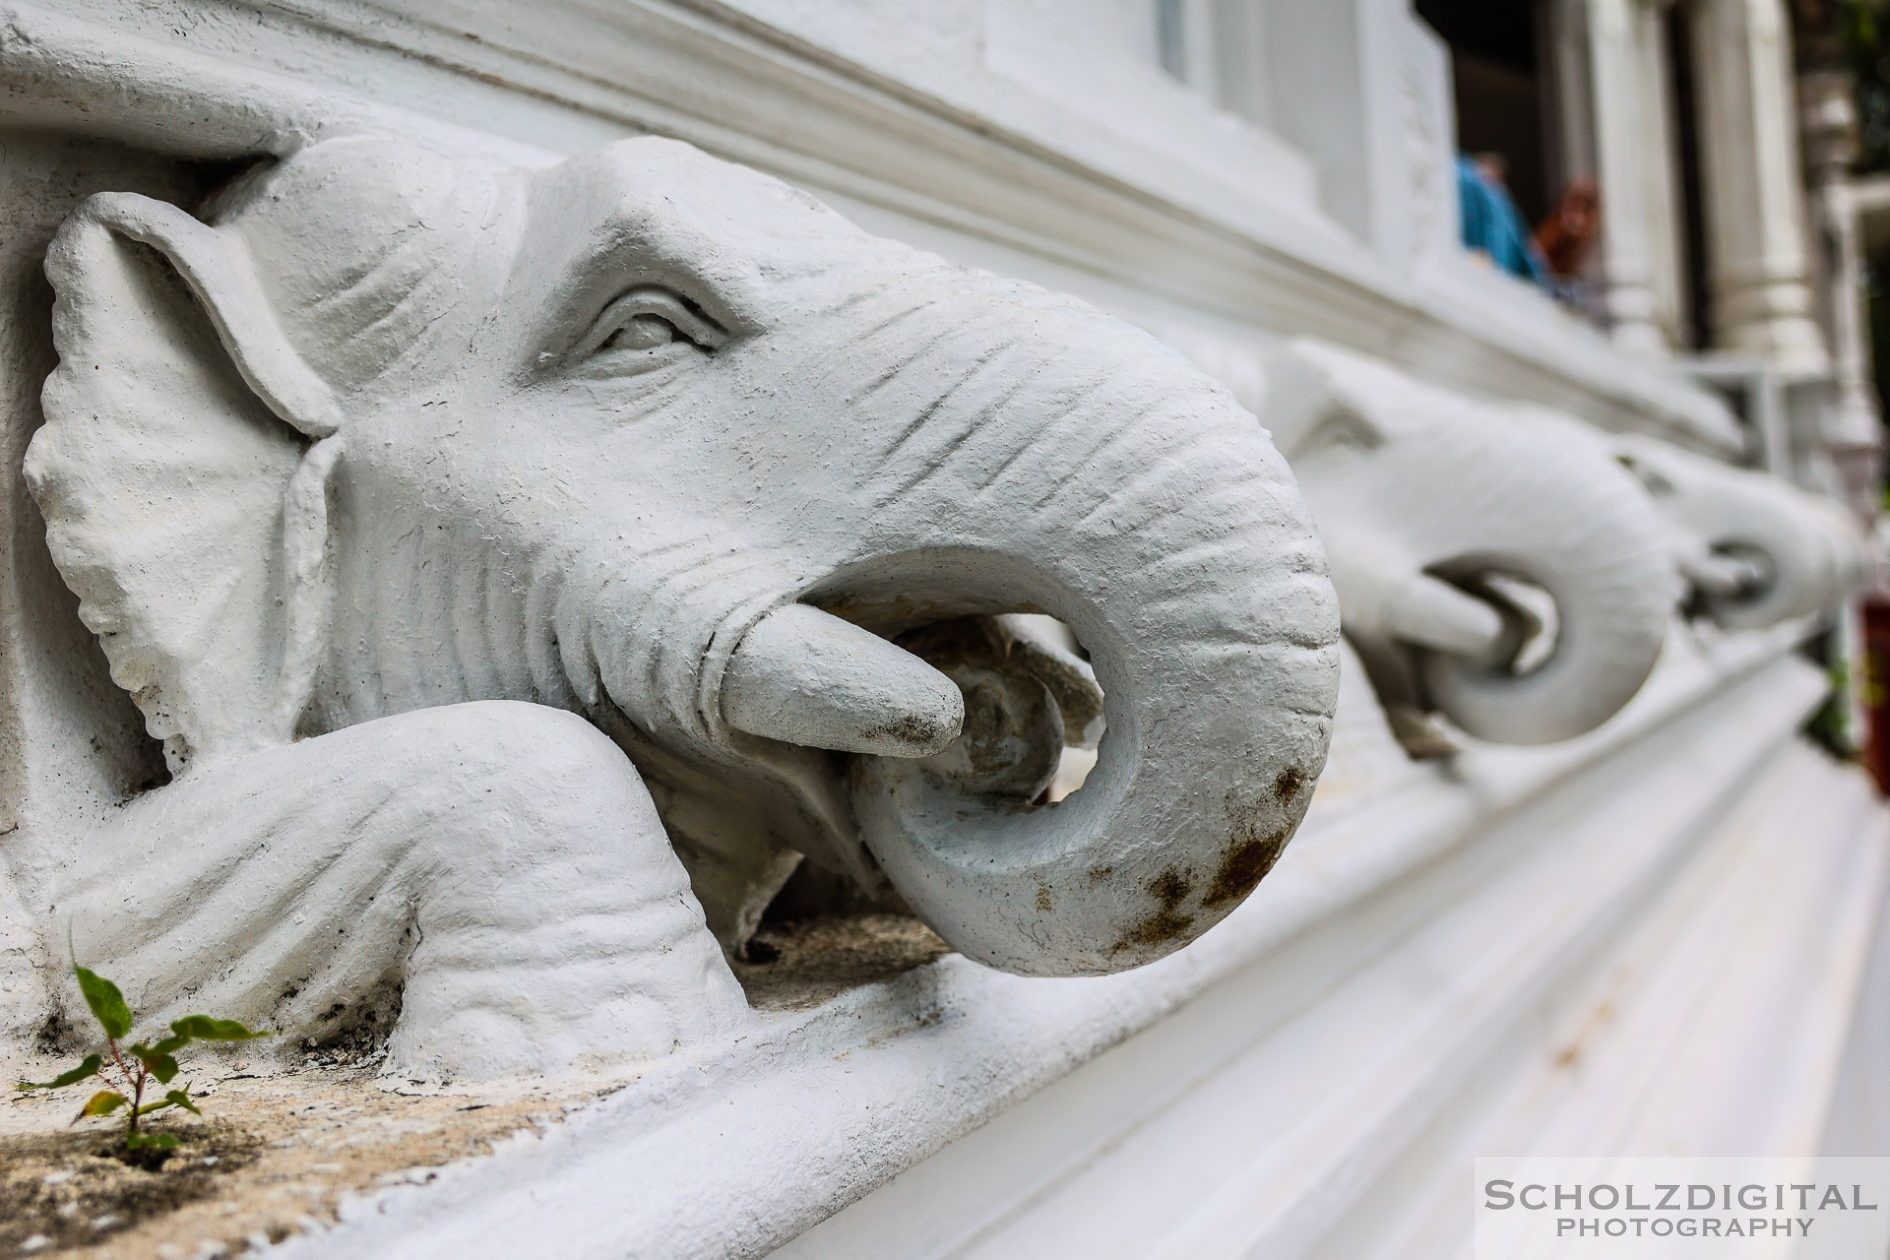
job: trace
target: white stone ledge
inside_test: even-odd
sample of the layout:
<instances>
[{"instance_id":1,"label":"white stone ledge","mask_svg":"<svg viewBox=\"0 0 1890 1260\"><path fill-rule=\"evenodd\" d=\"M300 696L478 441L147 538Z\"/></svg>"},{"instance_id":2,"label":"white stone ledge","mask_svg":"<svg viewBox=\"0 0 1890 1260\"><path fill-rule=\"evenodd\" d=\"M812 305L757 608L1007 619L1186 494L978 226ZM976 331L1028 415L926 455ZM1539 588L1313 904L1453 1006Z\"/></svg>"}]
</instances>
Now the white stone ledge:
<instances>
[{"instance_id":1,"label":"white stone ledge","mask_svg":"<svg viewBox=\"0 0 1890 1260\"><path fill-rule=\"evenodd\" d=\"M69 18L23 4L0 9L0 71L8 79L0 120L92 135L190 157L232 157L276 148L285 133L381 126L458 131L489 148L550 153L583 150L629 130L663 131L815 188L948 230L946 249L975 264L993 248L1033 253L1068 271L1067 289L1099 275L1268 335L1313 335L1384 356L1422 375L1492 394L1564 405L1610 428L1654 432L1687 445L1732 454L1740 439L1725 405L1666 365L1624 355L1574 320L1527 317L1534 295L1479 296L1400 276L1318 216L1223 196L1190 196L1145 152L1138 179L1026 135L1017 120L980 116L719 6L635 0L606 7L565 0L515 10L463 0L436 0L423 16L345 0L269 3L238 9L192 0L159 9L107 0L68 0Z\"/></svg>"},{"instance_id":2,"label":"white stone ledge","mask_svg":"<svg viewBox=\"0 0 1890 1260\"><path fill-rule=\"evenodd\" d=\"M1478 1155L1533 1152L1602 1156L1636 1152L1719 1157L1764 1151L1880 1154L1889 1114L1881 1086L1884 970L1868 975L1873 937L1885 942L1886 816L1866 779L1803 744L1778 750L1747 775L1736 803L1650 905L1579 974L1521 1022L1420 1141L1407 1148L1369 1191L1372 1207L1326 1237L1321 1255L1366 1258L1470 1254L1473 1226L1463 1176ZM1834 1121L1860 1137L1852 1145L1832 1136ZM1846 1055L1858 1056L1854 1076L1842 1074Z\"/></svg>"},{"instance_id":3,"label":"white stone ledge","mask_svg":"<svg viewBox=\"0 0 1890 1260\"><path fill-rule=\"evenodd\" d=\"M1678 651L1627 711L1597 734L1550 750L1475 748L1447 768L1418 770L1392 791L1317 801L1301 836L1260 891L1219 927L1182 953L1136 972L1102 979L1040 980L998 974L953 957L841 996L813 1011L768 1015L757 1033L719 1055L667 1064L542 1136L521 1136L485 1160L454 1166L427 1187L406 1187L349 1202L335 1230L286 1243L279 1252L290 1257L396 1253L413 1257L528 1252L555 1221L564 1255L750 1255L778 1246L1102 1052L1417 869L1461 848L1493 822L1560 784L1630 762L1678 718L1739 694L1743 683L1780 661L1796 634L1782 631L1721 641L1700 656Z\"/></svg>"}]
</instances>

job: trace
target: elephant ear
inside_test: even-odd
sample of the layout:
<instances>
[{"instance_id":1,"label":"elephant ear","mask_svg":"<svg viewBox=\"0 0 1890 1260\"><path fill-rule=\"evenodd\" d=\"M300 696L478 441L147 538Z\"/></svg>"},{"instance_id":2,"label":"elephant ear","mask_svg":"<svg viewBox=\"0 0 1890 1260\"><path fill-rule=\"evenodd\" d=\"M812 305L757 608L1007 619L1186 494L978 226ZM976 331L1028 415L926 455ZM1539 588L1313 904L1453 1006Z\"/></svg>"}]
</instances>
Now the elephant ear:
<instances>
[{"instance_id":1,"label":"elephant ear","mask_svg":"<svg viewBox=\"0 0 1890 1260\"><path fill-rule=\"evenodd\" d=\"M54 337L60 363L42 389L45 424L28 447L26 478L45 519L52 557L80 601L80 617L101 641L115 681L131 693L175 772L217 756L290 740L311 688L325 616L326 482L340 447L336 399L290 349L236 234L210 227L174 206L129 193L91 197L62 227L49 252L45 271L55 290Z\"/></svg>"},{"instance_id":2,"label":"elephant ear","mask_svg":"<svg viewBox=\"0 0 1890 1260\"><path fill-rule=\"evenodd\" d=\"M1295 340L1269 354L1264 367L1265 387L1253 409L1271 433L1276 446L1291 462L1334 448L1372 449L1385 440L1374 415L1387 406L1394 406L1409 393L1409 385L1390 370L1370 360L1309 340Z\"/></svg>"}]
</instances>

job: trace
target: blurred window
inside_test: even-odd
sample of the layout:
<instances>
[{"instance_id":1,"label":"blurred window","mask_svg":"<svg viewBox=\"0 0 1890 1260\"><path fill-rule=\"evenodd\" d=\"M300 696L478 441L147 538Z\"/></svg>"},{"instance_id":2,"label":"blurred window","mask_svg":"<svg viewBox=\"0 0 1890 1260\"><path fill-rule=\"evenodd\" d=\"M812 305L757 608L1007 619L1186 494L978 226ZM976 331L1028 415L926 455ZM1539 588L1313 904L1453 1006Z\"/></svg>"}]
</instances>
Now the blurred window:
<instances>
[{"instance_id":1,"label":"blurred window","mask_svg":"<svg viewBox=\"0 0 1890 1260\"><path fill-rule=\"evenodd\" d=\"M1156 58L1163 70L1223 110L1263 127L1270 121L1265 77L1264 0L1153 0L1151 16Z\"/></svg>"}]
</instances>

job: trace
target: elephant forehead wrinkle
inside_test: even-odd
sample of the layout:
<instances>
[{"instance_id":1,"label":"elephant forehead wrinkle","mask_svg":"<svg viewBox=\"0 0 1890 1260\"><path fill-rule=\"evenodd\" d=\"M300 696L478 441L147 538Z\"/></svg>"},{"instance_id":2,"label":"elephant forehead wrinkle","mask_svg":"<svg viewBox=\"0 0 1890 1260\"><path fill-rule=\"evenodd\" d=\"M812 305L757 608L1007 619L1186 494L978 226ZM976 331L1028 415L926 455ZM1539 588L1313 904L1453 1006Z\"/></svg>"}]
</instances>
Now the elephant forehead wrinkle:
<instances>
[{"instance_id":1,"label":"elephant forehead wrinkle","mask_svg":"<svg viewBox=\"0 0 1890 1260\"><path fill-rule=\"evenodd\" d=\"M639 140L541 173L531 184L529 216L534 227L521 271L526 280L549 272L560 277L552 287L554 323L584 318L628 274L657 275L707 290L694 296L719 320L732 325L753 325L760 310L785 305L800 285L783 285L784 279L809 278L825 284L885 246L802 193L756 172L722 163L681 145L644 146Z\"/></svg>"},{"instance_id":2,"label":"elephant forehead wrinkle","mask_svg":"<svg viewBox=\"0 0 1890 1260\"><path fill-rule=\"evenodd\" d=\"M488 289L479 311L497 303L516 234L517 181L472 162L450 159L399 141L364 139L315 146L281 164L227 209L219 221L246 242L258 276L298 352L320 373L343 389L362 385L389 371L433 328L448 322L442 313L470 290Z\"/></svg>"}]
</instances>

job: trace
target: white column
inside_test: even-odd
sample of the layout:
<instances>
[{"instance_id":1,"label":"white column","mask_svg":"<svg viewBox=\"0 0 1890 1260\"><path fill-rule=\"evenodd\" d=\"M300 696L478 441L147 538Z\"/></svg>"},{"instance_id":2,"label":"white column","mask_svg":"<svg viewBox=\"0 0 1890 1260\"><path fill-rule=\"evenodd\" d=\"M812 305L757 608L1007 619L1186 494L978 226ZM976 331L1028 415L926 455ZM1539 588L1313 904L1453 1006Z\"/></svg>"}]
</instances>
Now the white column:
<instances>
[{"instance_id":1,"label":"white column","mask_svg":"<svg viewBox=\"0 0 1890 1260\"><path fill-rule=\"evenodd\" d=\"M1676 200L1677 178L1661 0L1555 0L1549 7L1544 52L1552 66L1557 180L1563 186L1578 178L1594 179L1599 189L1602 232L1592 277L1600 287L1612 337L1620 346L1641 351L1666 351L1674 346L1679 325L1680 259Z\"/></svg>"},{"instance_id":2,"label":"white column","mask_svg":"<svg viewBox=\"0 0 1890 1260\"><path fill-rule=\"evenodd\" d=\"M1605 307L1614 341L1633 350L1659 351L1667 347L1657 321L1648 194L1644 164L1649 119L1642 93L1636 0L1586 0L1586 28L1591 101L1594 113L1596 179L1600 190Z\"/></svg>"},{"instance_id":3,"label":"white column","mask_svg":"<svg viewBox=\"0 0 1890 1260\"><path fill-rule=\"evenodd\" d=\"M1638 0L1634 13L1638 84L1645 121L1641 130L1643 196L1656 322L1668 347L1684 346L1689 311L1685 277L1685 236L1680 191L1682 179L1679 122L1667 18L1673 0Z\"/></svg>"},{"instance_id":4,"label":"white column","mask_svg":"<svg viewBox=\"0 0 1890 1260\"><path fill-rule=\"evenodd\" d=\"M1864 307L1863 255L1858 210L1849 171L1856 155L1856 116L1851 75L1836 68L1809 69L1799 77L1799 97L1809 171L1813 182L1813 205L1824 249L1824 317L1830 341L1836 397L1821 426L1818 442L1836 488L1861 520L1872 521L1878 513L1879 471L1883 446Z\"/></svg>"},{"instance_id":5,"label":"white column","mask_svg":"<svg viewBox=\"0 0 1890 1260\"><path fill-rule=\"evenodd\" d=\"M1790 29L1782 0L1699 0L1694 23L1698 93L1697 102L1707 243L1709 303L1713 348L1765 357L1790 378L1812 377L1828 369L1825 343L1813 315L1791 65Z\"/></svg>"}]
</instances>

